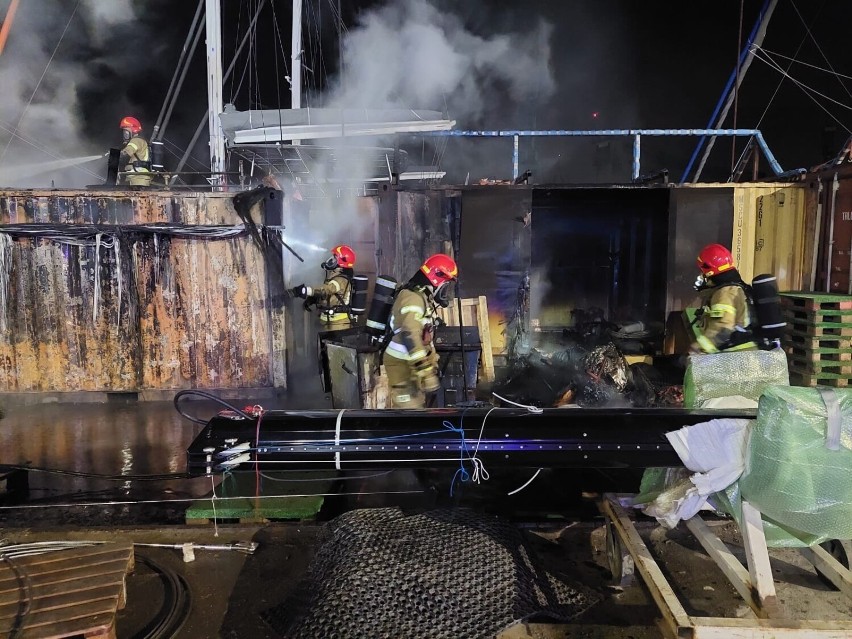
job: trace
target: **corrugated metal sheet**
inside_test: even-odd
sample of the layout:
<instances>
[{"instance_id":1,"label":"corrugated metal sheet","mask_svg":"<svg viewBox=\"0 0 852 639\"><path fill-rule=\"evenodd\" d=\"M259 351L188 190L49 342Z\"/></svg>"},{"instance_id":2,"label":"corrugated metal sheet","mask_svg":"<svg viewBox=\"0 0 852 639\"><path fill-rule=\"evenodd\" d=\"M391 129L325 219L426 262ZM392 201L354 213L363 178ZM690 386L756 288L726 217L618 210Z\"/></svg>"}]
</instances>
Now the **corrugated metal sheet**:
<instances>
[{"instance_id":1,"label":"corrugated metal sheet","mask_svg":"<svg viewBox=\"0 0 852 639\"><path fill-rule=\"evenodd\" d=\"M8 283L3 289L0 321L7 327L0 335L0 391L137 391L146 389L260 387L272 385L270 358L274 341L268 313L266 271L261 251L246 238L213 241L174 239L162 235L111 239L97 247L62 245L44 240L20 240L3 244L1 270ZM0 193L0 223L31 222L121 224L165 222L192 224L240 224L229 194L169 193L100 193L19 191Z\"/></svg>"},{"instance_id":2,"label":"corrugated metal sheet","mask_svg":"<svg viewBox=\"0 0 852 639\"><path fill-rule=\"evenodd\" d=\"M731 247L738 268L745 281L751 281L756 274L771 273L777 275L779 290L802 290L804 284L803 275L805 268L805 198L804 187L800 185L757 185L746 184L734 186L734 226Z\"/></svg>"}]
</instances>

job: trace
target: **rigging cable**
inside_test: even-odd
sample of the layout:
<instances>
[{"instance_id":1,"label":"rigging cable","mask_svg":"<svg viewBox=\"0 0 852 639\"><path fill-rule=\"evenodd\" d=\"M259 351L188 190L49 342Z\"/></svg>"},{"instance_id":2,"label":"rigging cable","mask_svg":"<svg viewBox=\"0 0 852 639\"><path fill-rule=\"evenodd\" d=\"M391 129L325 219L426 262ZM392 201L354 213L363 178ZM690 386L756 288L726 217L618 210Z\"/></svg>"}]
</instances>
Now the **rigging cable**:
<instances>
[{"instance_id":1,"label":"rigging cable","mask_svg":"<svg viewBox=\"0 0 852 639\"><path fill-rule=\"evenodd\" d=\"M796 12L799 18L806 30L807 34L811 39L819 52L842 87L849 97L852 98L852 94L849 89L841 79L838 73L834 69L823 50L817 41L808 25L805 21L794 0L791 0L791 4Z\"/></svg>"},{"instance_id":2,"label":"rigging cable","mask_svg":"<svg viewBox=\"0 0 852 639\"><path fill-rule=\"evenodd\" d=\"M15 127L15 133L19 129L29 107L45 76L74 17L80 4L80 0L78 0L53 51L42 74L35 87ZM0 162L4 158L11 142L11 138L7 142L0 156Z\"/></svg>"}]
</instances>

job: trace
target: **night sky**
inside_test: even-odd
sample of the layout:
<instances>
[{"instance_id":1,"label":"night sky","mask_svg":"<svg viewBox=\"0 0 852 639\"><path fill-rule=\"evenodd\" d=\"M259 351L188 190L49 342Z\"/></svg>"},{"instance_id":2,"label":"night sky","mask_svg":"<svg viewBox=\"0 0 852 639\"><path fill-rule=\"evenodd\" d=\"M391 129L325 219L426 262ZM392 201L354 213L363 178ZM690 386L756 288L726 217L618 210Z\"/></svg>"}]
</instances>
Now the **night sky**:
<instances>
[{"instance_id":1,"label":"night sky","mask_svg":"<svg viewBox=\"0 0 852 639\"><path fill-rule=\"evenodd\" d=\"M704 128L738 57L739 0L585 0L534 0L518 2L435 0L434 5L457 12L470 33L482 35L530 29L543 20L551 25L550 54L555 90L544 98L532 92L523 99L508 99L496 81L487 100L494 107L474 118L458 120L459 128ZM156 119L197 3L190 0L137 0L132 3L135 21L118 24L96 38L87 38L85 15L77 19L82 31L56 57L79 64L86 70L76 86L78 133L93 145L115 146L116 124L123 115L134 114L148 124ZM814 166L837 152L852 128L852 81L797 63L790 68L791 76L842 104L819 98L827 113L787 79L766 110L781 75L759 60L753 61L738 99L737 127L759 127L784 169ZM779 0L763 46L769 51L852 76L852 62L847 50L852 3L826 0ZM240 109L289 106L284 67L289 64L290 1L270 0L264 11L251 52L240 57L234 79L225 84L224 97ZM597 140L524 142L521 162L549 181L583 181L629 177L629 141L615 141L603 152ZM305 0L305 101L321 107L323 90L338 72L337 26L334 15L338 0ZM166 134L176 152L185 145L206 108L205 61L201 45ZM696 142L692 139L647 140L643 140L643 172L666 167L677 180ZM258 0L223 0L225 67L230 62L233 50ZM702 179L726 179L731 163L731 141L727 139L718 143ZM63 1L40 35L49 51L75 3ZM353 31L364 14L384 3L340 0L345 25ZM743 44L754 23L763 0L744 0ZM508 155L497 162L474 162L468 169L473 175L508 170ZM449 149L444 161L465 164L469 156ZM194 149L198 160L206 158L206 140ZM5 122L16 120L16 113L3 113ZM442 103L412 106L443 109ZM15 47L17 33L13 30L8 47ZM809 25L817 44L807 34L803 21ZM4 13L9 0L0 0L0 10ZM777 57L784 69L790 61ZM31 6L43 0L26 0Z\"/></svg>"}]
</instances>

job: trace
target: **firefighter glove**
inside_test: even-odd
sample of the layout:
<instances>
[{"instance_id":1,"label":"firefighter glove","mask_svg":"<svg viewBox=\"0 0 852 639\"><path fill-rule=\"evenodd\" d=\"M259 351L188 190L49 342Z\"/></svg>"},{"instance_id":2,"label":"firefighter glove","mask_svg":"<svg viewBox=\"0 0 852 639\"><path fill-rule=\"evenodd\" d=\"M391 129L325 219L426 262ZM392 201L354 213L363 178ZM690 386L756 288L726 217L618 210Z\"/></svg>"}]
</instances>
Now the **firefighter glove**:
<instances>
[{"instance_id":1,"label":"firefighter glove","mask_svg":"<svg viewBox=\"0 0 852 639\"><path fill-rule=\"evenodd\" d=\"M412 363L415 381L424 392L436 392L440 387L440 383L437 367L432 362L428 356Z\"/></svg>"},{"instance_id":2,"label":"firefighter glove","mask_svg":"<svg viewBox=\"0 0 852 639\"><path fill-rule=\"evenodd\" d=\"M303 308L307 311L313 311L312 306L316 305L318 301L316 297L317 296L309 295L304 299Z\"/></svg>"},{"instance_id":3,"label":"firefighter glove","mask_svg":"<svg viewBox=\"0 0 852 639\"><path fill-rule=\"evenodd\" d=\"M302 298L306 298L311 294L311 289L303 283L294 287L290 291L294 297Z\"/></svg>"}]
</instances>

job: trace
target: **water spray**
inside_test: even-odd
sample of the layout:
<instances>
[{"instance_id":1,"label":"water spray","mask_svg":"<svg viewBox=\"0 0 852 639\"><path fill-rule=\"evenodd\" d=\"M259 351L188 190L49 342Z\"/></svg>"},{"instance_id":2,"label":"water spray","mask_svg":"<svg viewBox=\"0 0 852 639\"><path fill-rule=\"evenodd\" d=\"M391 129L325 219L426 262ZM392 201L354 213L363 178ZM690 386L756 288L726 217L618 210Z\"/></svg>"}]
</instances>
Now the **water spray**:
<instances>
[{"instance_id":1,"label":"water spray","mask_svg":"<svg viewBox=\"0 0 852 639\"><path fill-rule=\"evenodd\" d=\"M293 246L299 247L310 251L319 252L330 252L330 249L311 243L303 241L297 239L287 238L287 243Z\"/></svg>"},{"instance_id":2,"label":"water spray","mask_svg":"<svg viewBox=\"0 0 852 639\"><path fill-rule=\"evenodd\" d=\"M103 154L92 155L61 159L45 162L39 162L20 165L0 167L0 183L7 185L11 185L16 181L57 170L73 167L104 158Z\"/></svg>"}]
</instances>

